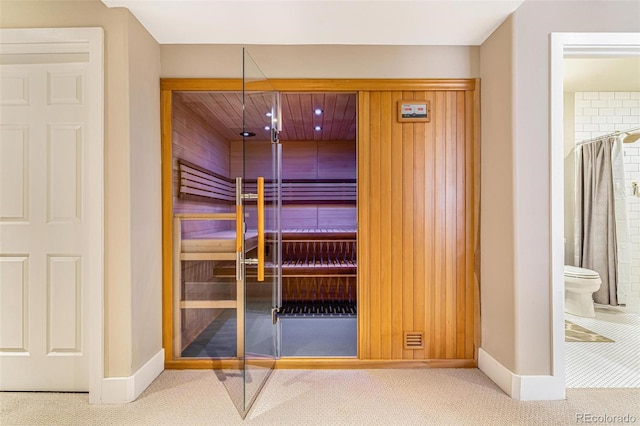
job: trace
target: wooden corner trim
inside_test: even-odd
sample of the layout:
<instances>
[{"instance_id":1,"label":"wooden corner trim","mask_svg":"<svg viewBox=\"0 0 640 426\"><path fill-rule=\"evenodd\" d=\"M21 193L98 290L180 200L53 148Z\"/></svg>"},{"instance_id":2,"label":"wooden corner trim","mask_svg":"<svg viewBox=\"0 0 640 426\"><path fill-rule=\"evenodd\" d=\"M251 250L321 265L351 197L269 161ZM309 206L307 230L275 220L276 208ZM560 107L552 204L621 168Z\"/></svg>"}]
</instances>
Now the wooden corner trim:
<instances>
[{"instance_id":1,"label":"wooden corner trim","mask_svg":"<svg viewBox=\"0 0 640 426\"><path fill-rule=\"evenodd\" d=\"M269 79L250 83L249 90L275 90L283 92L316 91L344 91L349 92L365 90L372 91L401 91L422 90L445 91L474 91L476 86L476 79ZM190 91L242 91L242 79L192 78L161 78L161 90Z\"/></svg>"}]
</instances>

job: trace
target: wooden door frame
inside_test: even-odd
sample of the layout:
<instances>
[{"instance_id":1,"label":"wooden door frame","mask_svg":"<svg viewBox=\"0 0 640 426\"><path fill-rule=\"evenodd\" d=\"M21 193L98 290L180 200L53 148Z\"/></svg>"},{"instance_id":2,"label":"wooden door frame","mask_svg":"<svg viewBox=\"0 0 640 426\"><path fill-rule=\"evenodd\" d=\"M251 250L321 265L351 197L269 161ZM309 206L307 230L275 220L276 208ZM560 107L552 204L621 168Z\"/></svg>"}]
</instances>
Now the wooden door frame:
<instances>
[{"instance_id":1,"label":"wooden door frame","mask_svg":"<svg viewBox=\"0 0 640 426\"><path fill-rule=\"evenodd\" d=\"M165 368L185 369L230 368L238 364L236 360L173 359L173 224L172 115L172 95L174 91L242 91L242 79L188 78L165 78L160 80L161 92L162 199L162 245L163 265L162 303L163 345L165 352ZM363 93L371 91L416 91L420 90L475 91L474 108L479 112L479 79L270 79L251 83L251 90L274 90L282 92L356 92L358 97L357 128L362 124L362 105ZM480 339L479 285L476 279L474 295L475 299L474 324L476 347L474 360L376 360L362 359L360 351L360 343L366 332L362 319L366 313L361 311L361 300L369 296L358 272L357 285L358 315L358 358L289 358L276 360L276 368L357 368L475 367ZM473 181L474 193L479 201L479 155L480 123L479 114L475 114L474 137L475 164ZM479 202L473 205L473 234L479 250ZM361 190L361 182L358 178L358 194ZM359 237L357 253L361 253ZM357 132L357 146L361 133Z\"/></svg>"}]
</instances>

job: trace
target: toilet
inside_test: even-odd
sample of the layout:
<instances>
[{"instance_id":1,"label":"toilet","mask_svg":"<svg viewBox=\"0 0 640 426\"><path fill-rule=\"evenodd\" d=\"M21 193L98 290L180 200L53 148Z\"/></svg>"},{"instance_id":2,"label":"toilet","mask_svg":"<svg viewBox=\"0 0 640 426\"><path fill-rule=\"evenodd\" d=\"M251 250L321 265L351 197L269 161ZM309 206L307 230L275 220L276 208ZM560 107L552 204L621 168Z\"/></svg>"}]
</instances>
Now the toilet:
<instances>
[{"instance_id":1,"label":"toilet","mask_svg":"<svg viewBox=\"0 0 640 426\"><path fill-rule=\"evenodd\" d=\"M565 312L575 315L585 317L596 317L595 313L593 297L593 293L599 290L602 281L598 273L592 270L582 268L573 266L565 265L564 271L565 283Z\"/></svg>"}]
</instances>

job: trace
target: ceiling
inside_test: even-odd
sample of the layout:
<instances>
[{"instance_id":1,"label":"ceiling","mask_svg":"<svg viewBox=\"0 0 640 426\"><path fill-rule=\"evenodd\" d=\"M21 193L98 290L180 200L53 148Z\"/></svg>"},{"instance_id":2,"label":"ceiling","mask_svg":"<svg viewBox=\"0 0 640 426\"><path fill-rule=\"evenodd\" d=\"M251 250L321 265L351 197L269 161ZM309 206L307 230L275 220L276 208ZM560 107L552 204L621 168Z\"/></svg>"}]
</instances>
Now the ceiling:
<instances>
[{"instance_id":1,"label":"ceiling","mask_svg":"<svg viewBox=\"0 0 640 426\"><path fill-rule=\"evenodd\" d=\"M352 93L281 93L281 106L283 119L280 137L281 141L355 141L356 133L356 95ZM243 118L242 93L238 92L174 92L176 97L188 106L214 129L220 136L229 141L241 140ZM259 93L248 93L245 101L247 106L245 110L246 130L256 134L255 140L270 140L270 129L265 129L270 123L270 118L265 114L271 110L272 95L268 91ZM316 109L323 111L319 116L314 113ZM321 130L315 130L316 125Z\"/></svg>"},{"instance_id":2,"label":"ceiling","mask_svg":"<svg viewBox=\"0 0 640 426\"><path fill-rule=\"evenodd\" d=\"M380 1L358 0L339 1L331 0L173 0L102 0L108 7L127 7L160 44L340 44L371 45L479 45L513 12L522 4L524 0L393 0Z\"/></svg>"}]
</instances>

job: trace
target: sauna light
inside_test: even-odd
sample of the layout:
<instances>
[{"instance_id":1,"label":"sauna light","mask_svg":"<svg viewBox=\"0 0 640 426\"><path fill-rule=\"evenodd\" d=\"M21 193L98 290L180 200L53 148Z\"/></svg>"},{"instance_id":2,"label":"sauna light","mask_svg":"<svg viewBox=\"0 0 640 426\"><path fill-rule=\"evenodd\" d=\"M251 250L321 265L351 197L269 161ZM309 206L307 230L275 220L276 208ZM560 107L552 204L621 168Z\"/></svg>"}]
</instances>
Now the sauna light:
<instances>
[{"instance_id":1,"label":"sauna light","mask_svg":"<svg viewBox=\"0 0 640 426\"><path fill-rule=\"evenodd\" d=\"M264 130L268 131L269 130L271 129L270 126L264 126Z\"/></svg>"},{"instance_id":2,"label":"sauna light","mask_svg":"<svg viewBox=\"0 0 640 426\"><path fill-rule=\"evenodd\" d=\"M315 131L319 131L323 128L320 126L316 126L314 127Z\"/></svg>"},{"instance_id":3,"label":"sauna light","mask_svg":"<svg viewBox=\"0 0 640 426\"><path fill-rule=\"evenodd\" d=\"M314 111L314 114L320 116L318 115L322 115L323 111L322 109L318 108L317 107Z\"/></svg>"},{"instance_id":4,"label":"sauna light","mask_svg":"<svg viewBox=\"0 0 640 426\"><path fill-rule=\"evenodd\" d=\"M246 137L252 137L256 135L255 133L246 131L244 131L240 133L241 136Z\"/></svg>"},{"instance_id":5,"label":"sauna light","mask_svg":"<svg viewBox=\"0 0 640 426\"><path fill-rule=\"evenodd\" d=\"M272 112L268 112L265 114L267 117L271 117L272 116Z\"/></svg>"}]
</instances>

